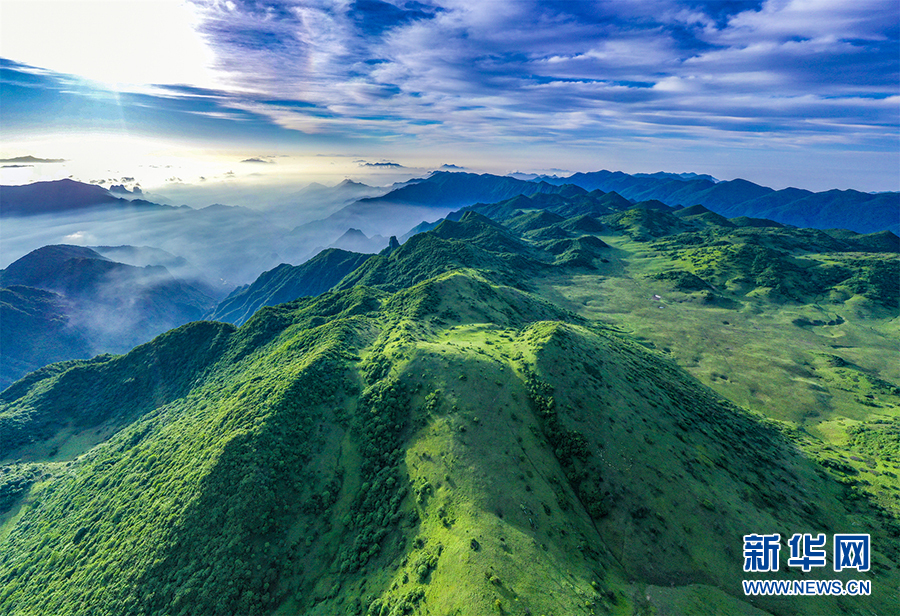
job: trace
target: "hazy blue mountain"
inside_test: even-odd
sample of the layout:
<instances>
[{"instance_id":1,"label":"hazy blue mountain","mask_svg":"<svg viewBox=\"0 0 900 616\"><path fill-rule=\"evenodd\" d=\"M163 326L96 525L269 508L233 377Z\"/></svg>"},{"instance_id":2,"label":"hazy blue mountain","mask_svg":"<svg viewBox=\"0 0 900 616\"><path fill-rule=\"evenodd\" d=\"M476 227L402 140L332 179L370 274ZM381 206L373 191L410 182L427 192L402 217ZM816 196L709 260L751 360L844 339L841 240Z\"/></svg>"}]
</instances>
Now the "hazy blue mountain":
<instances>
[{"instance_id":1,"label":"hazy blue mountain","mask_svg":"<svg viewBox=\"0 0 900 616\"><path fill-rule=\"evenodd\" d=\"M0 287L0 369L0 391L19 378L49 363L73 359L82 359L90 357L94 350L87 331L72 324L69 316L70 308L69 302L59 293L31 287L14 285L7 288Z\"/></svg>"},{"instance_id":2,"label":"hazy blue mountain","mask_svg":"<svg viewBox=\"0 0 900 616\"><path fill-rule=\"evenodd\" d=\"M318 217L327 216L359 199L381 195L392 190L388 187L374 187L348 179L332 187L313 182L301 190L281 196L270 197L267 202L259 203L260 209L275 223L289 229L309 220L310 212L315 211Z\"/></svg>"},{"instance_id":3,"label":"hazy blue mountain","mask_svg":"<svg viewBox=\"0 0 900 616\"><path fill-rule=\"evenodd\" d=\"M70 179L55 180L18 186L0 186L0 216L26 216L44 214L55 214L68 213L100 206L163 208L169 207L138 199L130 199L117 198L100 186L78 182Z\"/></svg>"},{"instance_id":4,"label":"hazy blue mountain","mask_svg":"<svg viewBox=\"0 0 900 616\"><path fill-rule=\"evenodd\" d=\"M346 179L331 188L318 183L312 183L302 189L291 194L288 198L302 200L315 199L331 202L339 200L354 200L366 197L370 197L377 193L389 190L381 187L375 187L348 179Z\"/></svg>"},{"instance_id":5,"label":"hazy blue mountain","mask_svg":"<svg viewBox=\"0 0 900 616\"><path fill-rule=\"evenodd\" d=\"M541 192L559 192L557 186L544 182L528 182L504 176L455 172L446 172L438 171L422 181L404 186L381 197L362 200L368 203L388 202L415 205L444 206L457 207L479 202L496 202L521 194L529 195Z\"/></svg>"},{"instance_id":6,"label":"hazy blue mountain","mask_svg":"<svg viewBox=\"0 0 900 616\"><path fill-rule=\"evenodd\" d=\"M285 260L279 254L287 229L277 226L261 212L247 208L215 205L198 209L164 206L136 199L131 201L114 198L104 189L98 186L64 180L0 188L4 211L3 224L2 263L9 263L22 255L46 245L90 243L109 246L138 245L161 250L186 259L192 271L182 271L177 266L172 270L176 277L201 278L223 298L235 285L253 280L259 273ZM304 246L306 254L317 244L311 243Z\"/></svg>"},{"instance_id":7,"label":"hazy blue mountain","mask_svg":"<svg viewBox=\"0 0 900 616\"><path fill-rule=\"evenodd\" d=\"M831 190L804 196L796 200L785 203L776 202L774 198L780 191L745 203L742 209L745 215L772 219L799 227L830 228L843 228L863 233L869 233L887 230L900 234L900 194L894 192L873 194L850 190Z\"/></svg>"},{"instance_id":8,"label":"hazy blue mountain","mask_svg":"<svg viewBox=\"0 0 900 616\"><path fill-rule=\"evenodd\" d=\"M148 242L157 247L185 258L196 268L207 274L207 279L219 289L228 288L219 297L223 296L237 285L251 281L261 272L287 260L282 254L286 247L285 240L286 229L273 224L264 213L250 208L215 204L199 209L184 209L163 217L151 217L146 221ZM316 244L312 244L306 249L307 253ZM138 224L145 221L137 220Z\"/></svg>"},{"instance_id":9,"label":"hazy blue mountain","mask_svg":"<svg viewBox=\"0 0 900 616\"><path fill-rule=\"evenodd\" d=\"M628 174L621 172L599 171L587 173L577 173L565 178L543 178L544 182L560 185L566 183L575 184L589 190L615 191L633 202L655 199L672 206L701 204L717 213L729 218L738 217L763 218L794 226L824 229L844 228L863 233L891 230L896 233L900 232L900 193L893 192L873 194L850 190L833 190L816 193L794 188L789 188L777 191L742 179L727 181L716 181L709 176L692 176L680 177L673 174Z\"/></svg>"},{"instance_id":10,"label":"hazy blue mountain","mask_svg":"<svg viewBox=\"0 0 900 616\"><path fill-rule=\"evenodd\" d=\"M89 248L109 259L137 267L160 265L170 270L177 269L183 269L190 266L187 260L182 257L152 246L142 246L120 245L118 246L90 246Z\"/></svg>"},{"instance_id":11,"label":"hazy blue mountain","mask_svg":"<svg viewBox=\"0 0 900 616\"><path fill-rule=\"evenodd\" d=\"M701 177L687 179L667 174L659 175L629 174L618 171L600 171L574 174L568 177L544 180L550 183L557 184L574 184L588 190L600 190L604 192L614 191L627 198L636 201L656 198L665 201L660 195L666 195L684 188L687 185L692 185L697 190L704 190L712 187L717 183L712 180Z\"/></svg>"},{"instance_id":12,"label":"hazy blue mountain","mask_svg":"<svg viewBox=\"0 0 900 616\"><path fill-rule=\"evenodd\" d=\"M653 173L639 173L633 174L637 177L666 178L673 179L677 179L689 181L696 180L705 180L713 182L718 182L719 180L708 174L699 174L691 172L678 173L658 172Z\"/></svg>"},{"instance_id":13,"label":"hazy blue mountain","mask_svg":"<svg viewBox=\"0 0 900 616\"><path fill-rule=\"evenodd\" d=\"M94 291L96 286L107 273L118 269L121 265L86 247L67 245L54 245L41 248L31 252L11 264L0 273L0 282L3 286L20 285L48 289L69 294L79 294Z\"/></svg>"},{"instance_id":14,"label":"hazy blue mountain","mask_svg":"<svg viewBox=\"0 0 900 616\"><path fill-rule=\"evenodd\" d=\"M586 192L575 186L556 186L548 183L528 182L508 177L484 174L438 171L425 178L404 183L383 196L361 199L322 219L296 227L287 236L285 246L282 252L288 261L301 261L309 252L308 245L318 246L327 245L323 241L333 242L350 228L358 229L367 236L378 235L402 235L403 229L410 229L422 221L440 218L461 207L478 203L492 203L519 195L533 195L539 193L552 193L567 195ZM305 248L291 251L291 244Z\"/></svg>"},{"instance_id":15,"label":"hazy blue mountain","mask_svg":"<svg viewBox=\"0 0 900 616\"><path fill-rule=\"evenodd\" d=\"M15 261L0 273L0 286L11 289L4 297L3 336L22 340L21 344L4 345L4 377L11 380L47 363L104 352L124 352L178 325L201 318L214 304L214 300L196 287L172 276L166 268L159 266L137 267L114 261L87 247L64 245L42 247ZM57 335L61 337L58 342L51 339ZM0 387L8 385L10 381L4 381Z\"/></svg>"},{"instance_id":16,"label":"hazy blue mountain","mask_svg":"<svg viewBox=\"0 0 900 616\"><path fill-rule=\"evenodd\" d=\"M363 232L358 229L350 228L340 237L327 247L330 248L336 248L354 252L374 254L385 248L388 243L388 239L378 235L367 237Z\"/></svg>"},{"instance_id":17,"label":"hazy blue mountain","mask_svg":"<svg viewBox=\"0 0 900 616\"><path fill-rule=\"evenodd\" d=\"M444 220L444 218L440 218L432 222L423 221L399 237L399 240L401 244L408 240L411 237L419 233L422 233L430 230L434 228Z\"/></svg>"},{"instance_id":18,"label":"hazy blue mountain","mask_svg":"<svg viewBox=\"0 0 900 616\"><path fill-rule=\"evenodd\" d=\"M686 206L701 204L719 213L733 216L731 208L736 208L736 204L759 198L774 192L771 188L761 186L742 179L720 182L699 190L701 181L688 181L684 189L674 192L667 202L670 205L675 205L672 200ZM747 211L742 209L740 213L746 215Z\"/></svg>"}]
</instances>

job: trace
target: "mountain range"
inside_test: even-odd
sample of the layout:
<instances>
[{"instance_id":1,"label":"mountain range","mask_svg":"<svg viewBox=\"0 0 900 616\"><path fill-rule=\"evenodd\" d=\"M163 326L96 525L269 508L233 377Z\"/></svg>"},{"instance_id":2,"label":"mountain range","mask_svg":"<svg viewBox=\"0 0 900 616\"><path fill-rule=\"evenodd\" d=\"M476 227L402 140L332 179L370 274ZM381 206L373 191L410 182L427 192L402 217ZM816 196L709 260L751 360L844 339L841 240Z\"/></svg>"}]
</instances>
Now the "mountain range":
<instances>
[{"instance_id":1,"label":"mountain range","mask_svg":"<svg viewBox=\"0 0 900 616\"><path fill-rule=\"evenodd\" d=\"M689 206L699 204L727 217L744 216L770 219L789 225L824 229L839 228L865 233L887 230L900 234L900 196L895 192L873 194L850 190L831 190L817 193L795 188L775 190L744 180L716 181L708 176L681 177L670 174L639 174L631 175L620 172L599 171L588 173L577 173L565 178L540 178L540 181L555 184L574 184L588 190L614 191L633 201L658 200L669 205Z\"/></svg>"},{"instance_id":2,"label":"mountain range","mask_svg":"<svg viewBox=\"0 0 900 616\"><path fill-rule=\"evenodd\" d=\"M475 203L495 203L518 195L553 194L573 196L573 190L606 194L621 205L656 201L671 206L700 204L728 218L763 218L794 226L827 229L846 229L862 233L890 230L900 234L900 196L896 193L869 194L857 191L829 191L817 193L791 188L777 191L742 180L721 181L699 174L628 174L604 171L575 174L566 178L543 177L528 181L494 175L441 171L391 187L378 188L347 181L330 188L312 185L258 210L217 205L199 209L158 206L145 201L120 199L98 186L66 180L0 188L0 212L9 231L2 251L5 263L46 244L73 243L66 238L90 237L90 244L152 245L186 259L206 275L208 284L224 284L223 295L235 286L251 282L260 272L282 263L300 264L327 246L359 251L363 247L336 243L351 228L368 237L402 236L422 222L439 220L450 212ZM38 226L30 218L44 214Z\"/></svg>"},{"instance_id":3,"label":"mountain range","mask_svg":"<svg viewBox=\"0 0 900 616\"><path fill-rule=\"evenodd\" d=\"M0 394L0 614L420 614L891 614L900 582L900 447L900 376L896 356L896 316L900 306L900 238L885 228L873 233L802 228L745 214L728 217L705 205L674 207L655 197L633 202L617 192L547 182L526 195L523 184L506 183L483 199L445 197L420 231L371 255L330 248L301 265L280 264L231 294L209 313L219 320L187 323L125 353L52 364L27 375ZM41 282L60 294L91 287L92 272L123 266L75 247L53 247L12 268L15 282ZM789 536L804 533L868 533L872 566L866 572L788 565ZM868 581L868 596L775 596L743 594L744 579ZM746 573L743 536L778 533L785 541L777 573ZM415 209L424 181L401 188ZM34 288L32 304L50 299Z\"/></svg>"}]
</instances>

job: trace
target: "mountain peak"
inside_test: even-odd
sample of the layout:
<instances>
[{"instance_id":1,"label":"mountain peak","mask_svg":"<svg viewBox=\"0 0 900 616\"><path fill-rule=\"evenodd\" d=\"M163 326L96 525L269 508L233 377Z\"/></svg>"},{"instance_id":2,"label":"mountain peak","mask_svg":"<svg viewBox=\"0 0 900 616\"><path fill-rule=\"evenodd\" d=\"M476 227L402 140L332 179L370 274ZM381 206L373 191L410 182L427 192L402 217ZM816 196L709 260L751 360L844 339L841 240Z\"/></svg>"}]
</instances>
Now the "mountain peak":
<instances>
[{"instance_id":1,"label":"mountain peak","mask_svg":"<svg viewBox=\"0 0 900 616\"><path fill-rule=\"evenodd\" d=\"M347 178L338 184L337 187L344 187L365 188L369 188L369 185L359 182L357 182L349 178Z\"/></svg>"},{"instance_id":2,"label":"mountain peak","mask_svg":"<svg viewBox=\"0 0 900 616\"><path fill-rule=\"evenodd\" d=\"M359 229L353 228L349 228L338 240L339 241L347 239L370 239Z\"/></svg>"},{"instance_id":3,"label":"mountain peak","mask_svg":"<svg viewBox=\"0 0 900 616\"><path fill-rule=\"evenodd\" d=\"M79 182L68 178L59 180L40 182L18 186L0 186L0 212L4 215L28 215L48 213L55 213L86 208L97 205L116 203L121 201L113 196L103 187Z\"/></svg>"}]
</instances>

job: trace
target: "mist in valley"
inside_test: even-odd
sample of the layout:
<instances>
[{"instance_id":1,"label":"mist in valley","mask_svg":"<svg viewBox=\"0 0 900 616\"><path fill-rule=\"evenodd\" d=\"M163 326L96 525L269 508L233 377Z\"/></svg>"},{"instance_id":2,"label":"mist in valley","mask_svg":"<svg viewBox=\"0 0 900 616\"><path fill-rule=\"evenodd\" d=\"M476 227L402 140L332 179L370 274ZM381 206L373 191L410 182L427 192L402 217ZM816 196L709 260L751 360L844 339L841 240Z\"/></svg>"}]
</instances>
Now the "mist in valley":
<instances>
[{"instance_id":1,"label":"mist in valley","mask_svg":"<svg viewBox=\"0 0 900 616\"><path fill-rule=\"evenodd\" d=\"M261 273L282 263L301 264L322 250L333 246L363 252L376 252L385 246L391 235L401 236L422 221L439 219L454 208L421 206L383 201L368 204L367 199L382 196L388 188L371 186L347 180L331 188L317 183L280 196L264 191L253 207L213 204L198 208L148 205L129 207L117 205L29 216L3 216L3 240L0 250L0 268L43 246L63 244L94 247L111 259L133 265L164 265L175 278L194 282L220 300L236 287L252 282ZM364 241L349 242L345 236L350 229L365 236Z\"/></svg>"}]
</instances>

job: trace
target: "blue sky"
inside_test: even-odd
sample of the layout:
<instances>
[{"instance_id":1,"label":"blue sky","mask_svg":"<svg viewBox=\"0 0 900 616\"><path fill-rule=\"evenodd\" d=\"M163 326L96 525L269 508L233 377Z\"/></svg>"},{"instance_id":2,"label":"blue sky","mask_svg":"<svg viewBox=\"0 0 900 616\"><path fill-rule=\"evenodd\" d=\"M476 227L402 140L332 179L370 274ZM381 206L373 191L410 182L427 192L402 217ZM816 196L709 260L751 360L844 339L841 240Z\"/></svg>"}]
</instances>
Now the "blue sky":
<instances>
[{"instance_id":1,"label":"blue sky","mask_svg":"<svg viewBox=\"0 0 900 616\"><path fill-rule=\"evenodd\" d=\"M639 1L635 0L530 2L520 0L305 2L209 1L181 2L50 2L5 0L0 6L2 158L30 155L71 160L66 170L85 180L125 161L118 154L129 144L129 164L155 168L167 161L188 182L242 174L249 181L262 176L312 176L325 170L309 161L327 159L339 176L377 168L364 162L393 162L418 171L450 163L491 172L563 170L693 171L725 178L744 177L773 187L900 189L900 75L900 6L895 0ZM248 165L250 159L269 160L273 165ZM114 170L140 176L138 168Z\"/></svg>"}]
</instances>

